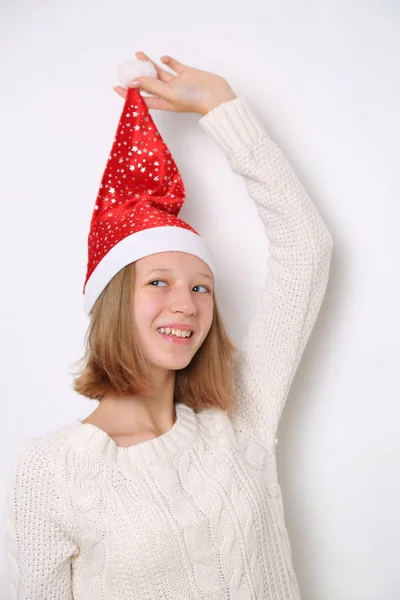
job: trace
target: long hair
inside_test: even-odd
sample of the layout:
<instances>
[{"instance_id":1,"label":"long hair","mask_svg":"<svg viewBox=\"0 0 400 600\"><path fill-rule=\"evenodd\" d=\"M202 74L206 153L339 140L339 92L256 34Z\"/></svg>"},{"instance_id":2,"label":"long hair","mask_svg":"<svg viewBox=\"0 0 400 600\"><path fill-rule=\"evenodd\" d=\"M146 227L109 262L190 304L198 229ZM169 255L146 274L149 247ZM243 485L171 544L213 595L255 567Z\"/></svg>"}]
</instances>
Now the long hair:
<instances>
[{"instance_id":1,"label":"long hair","mask_svg":"<svg viewBox=\"0 0 400 600\"><path fill-rule=\"evenodd\" d=\"M76 362L81 365L74 374L73 388L76 392L88 398L100 400L106 393L116 396L145 395L151 392L151 366L145 358L139 343L133 315L133 300L135 276L135 263L130 263L116 274L100 295L93 308L89 325L85 338L85 355ZM228 411L233 407L233 366L236 348L228 336L214 295L213 319L210 329L204 341L188 365L184 368L176 371L174 400L185 404L196 410L213 407Z\"/></svg>"}]
</instances>

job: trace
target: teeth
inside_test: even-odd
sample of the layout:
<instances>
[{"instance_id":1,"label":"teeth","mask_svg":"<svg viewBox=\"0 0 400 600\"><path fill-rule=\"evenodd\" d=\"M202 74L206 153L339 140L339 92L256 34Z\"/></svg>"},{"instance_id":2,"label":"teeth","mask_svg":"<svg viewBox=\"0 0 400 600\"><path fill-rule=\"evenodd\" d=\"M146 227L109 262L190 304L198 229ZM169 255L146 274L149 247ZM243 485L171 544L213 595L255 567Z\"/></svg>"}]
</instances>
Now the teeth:
<instances>
[{"instance_id":1,"label":"teeth","mask_svg":"<svg viewBox=\"0 0 400 600\"><path fill-rule=\"evenodd\" d=\"M182 330L166 327L168 328L159 328L157 331L164 334L164 333L168 335L171 334L176 336L177 337L182 337L186 338L191 336L191 332L186 330Z\"/></svg>"}]
</instances>

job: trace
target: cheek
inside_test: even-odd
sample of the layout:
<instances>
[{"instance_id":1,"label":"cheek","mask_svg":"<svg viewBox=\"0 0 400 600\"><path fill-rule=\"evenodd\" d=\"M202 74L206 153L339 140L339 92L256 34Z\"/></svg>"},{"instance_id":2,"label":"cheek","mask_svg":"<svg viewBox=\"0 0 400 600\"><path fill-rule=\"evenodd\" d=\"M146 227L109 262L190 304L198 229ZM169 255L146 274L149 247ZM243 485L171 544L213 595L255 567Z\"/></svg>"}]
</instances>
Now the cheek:
<instances>
[{"instance_id":1,"label":"cheek","mask_svg":"<svg viewBox=\"0 0 400 600\"><path fill-rule=\"evenodd\" d=\"M141 297L135 300L134 307L134 315L136 324L139 329L148 327L161 311L163 307L162 299L153 295Z\"/></svg>"},{"instance_id":2,"label":"cheek","mask_svg":"<svg viewBox=\"0 0 400 600\"><path fill-rule=\"evenodd\" d=\"M206 303L200 308L199 306L199 314L202 314L202 325L203 329L208 331L206 332L208 332L211 327L213 319L213 312L214 302L210 301Z\"/></svg>"}]
</instances>

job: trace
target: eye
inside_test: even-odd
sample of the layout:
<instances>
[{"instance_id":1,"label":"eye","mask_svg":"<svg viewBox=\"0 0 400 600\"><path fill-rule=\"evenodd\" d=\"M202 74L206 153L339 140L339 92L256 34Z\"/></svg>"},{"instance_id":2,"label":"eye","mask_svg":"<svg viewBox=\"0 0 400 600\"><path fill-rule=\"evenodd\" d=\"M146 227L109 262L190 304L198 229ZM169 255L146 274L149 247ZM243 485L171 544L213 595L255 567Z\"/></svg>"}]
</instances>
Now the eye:
<instances>
[{"instance_id":1,"label":"eye","mask_svg":"<svg viewBox=\"0 0 400 600\"><path fill-rule=\"evenodd\" d=\"M167 285L167 284L168 283L163 280L154 280L148 283L150 284L147 285L151 285L154 287L162 287L158 285L154 285L154 284L163 283ZM203 293L211 293L211 291L207 286L197 285L199 286L194 286L194 288L192 289L198 288L202 288L206 291L200 292Z\"/></svg>"},{"instance_id":2,"label":"eye","mask_svg":"<svg viewBox=\"0 0 400 600\"><path fill-rule=\"evenodd\" d=\"M150 285L161 282L162 283L166 283L165 281L161 280L155 280L150 282L149 281L149 285ZM161 286L155 285L152 287L159 287Z\"/></svg>"},{"instance_id":3,"label":"eye","mask_svg":"<svg viewBox=\"0 0 400 600\"><path fill-rule=\"evenodd\" d=\"M204 288L205 290L206 291L201 293L211 293L211 290L206 286L198 285L200 286L195 286L195 288Z\"/></svg>"}]
</instances>

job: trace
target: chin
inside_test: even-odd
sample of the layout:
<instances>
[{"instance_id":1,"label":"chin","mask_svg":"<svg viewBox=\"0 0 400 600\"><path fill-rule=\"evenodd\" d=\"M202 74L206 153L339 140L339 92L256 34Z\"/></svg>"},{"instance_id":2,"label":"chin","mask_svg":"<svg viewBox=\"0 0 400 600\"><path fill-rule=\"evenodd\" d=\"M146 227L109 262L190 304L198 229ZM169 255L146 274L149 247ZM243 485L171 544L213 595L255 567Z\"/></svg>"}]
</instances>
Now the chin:
<instances>
[{"instance_id":1,"label":"chin","mask_svg":"<svg viewBox=\"0 0 400 600\"><path fill-rule=\"evenodd\" d=\"M156 368L168 370L181 370L188 366L199 349L198 344L194 344L185 348L184 346L176 346L172 343L170 348L158 347L154 345L147 345L147 360Z\"/></svg>"},{"instance_id":2,"label":"chin","mask_svg":"<svg viewBox=\"0 0 400 600\"><path fill-rule=\"evenodd\" d=\"M175 360L171 359L169 360L159 361L156 363L152 363L155 364L159 367L168 370L180 370L188 366L190 363L193 357L191 356L191 357L186 359L180 358L181 359L176 358Z\"/></svg>"}]
</instances>

